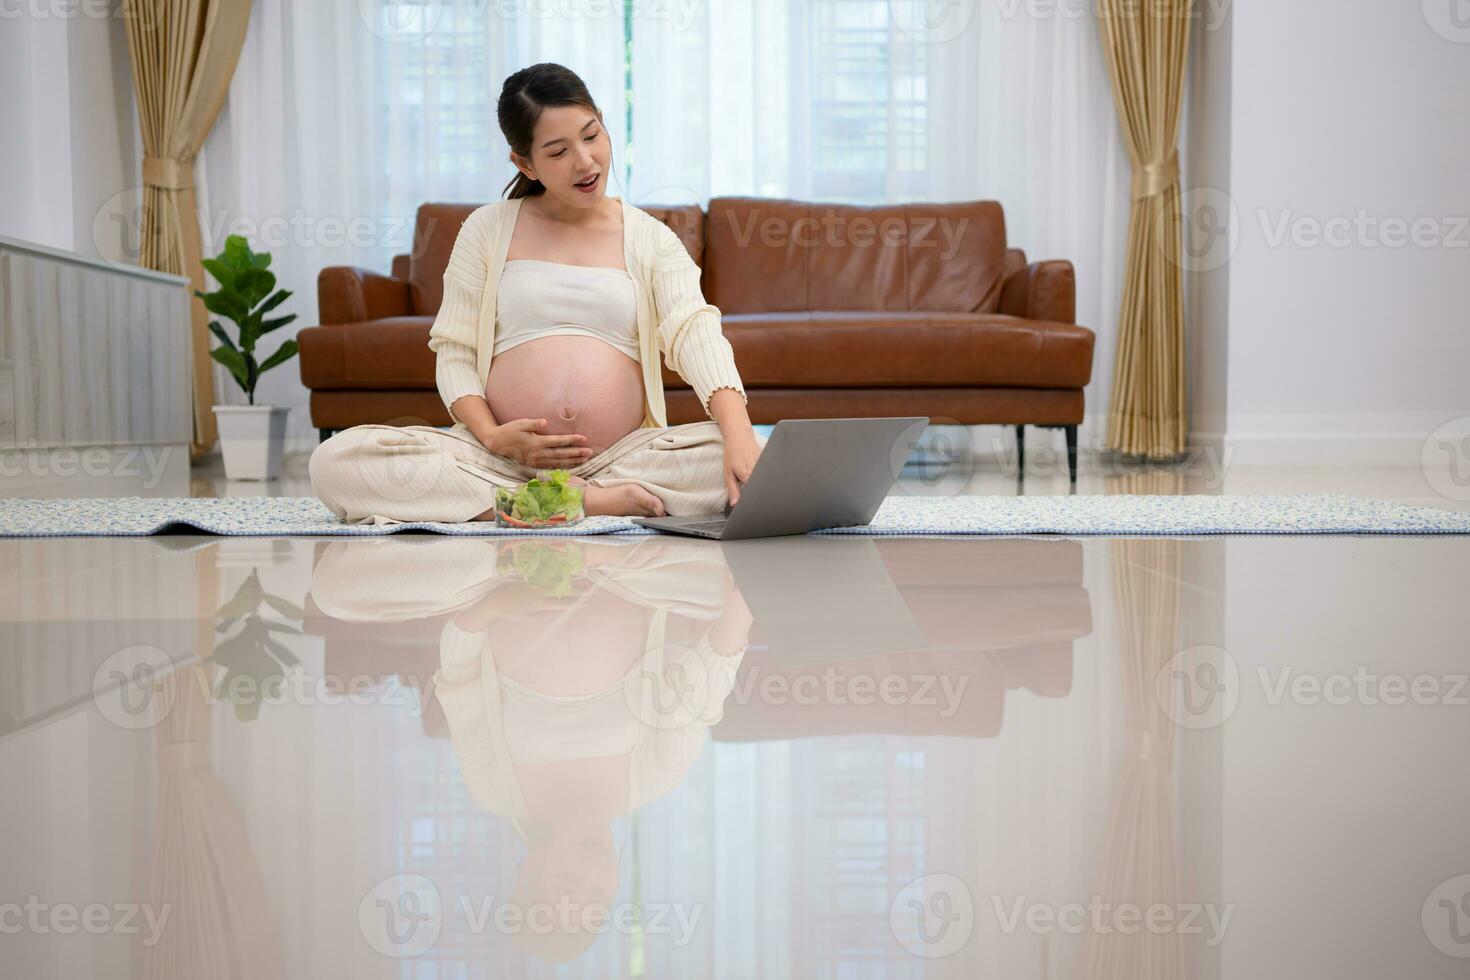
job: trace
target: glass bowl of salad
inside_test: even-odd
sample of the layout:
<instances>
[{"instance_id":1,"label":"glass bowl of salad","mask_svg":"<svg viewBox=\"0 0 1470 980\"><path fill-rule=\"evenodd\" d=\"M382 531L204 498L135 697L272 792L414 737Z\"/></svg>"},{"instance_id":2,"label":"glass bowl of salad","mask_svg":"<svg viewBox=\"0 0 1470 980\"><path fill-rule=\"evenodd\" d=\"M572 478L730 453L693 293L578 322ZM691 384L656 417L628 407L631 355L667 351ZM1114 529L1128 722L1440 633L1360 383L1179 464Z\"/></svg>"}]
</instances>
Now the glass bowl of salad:
<instances>
[{"instance_id":1,"label":"glass bowl of salad","mask_svg":"<svg viewBox=\"0 0 1470 980\"><path fill-rule=\"evenodd\" d=\"M565 470L552 470L517 487L511 488L497 488L495 496L495 523L501 527L525 529L565 527L582 521L585 517L582 487L568 483L569 472Z\"/></svg>"}]
</instances>

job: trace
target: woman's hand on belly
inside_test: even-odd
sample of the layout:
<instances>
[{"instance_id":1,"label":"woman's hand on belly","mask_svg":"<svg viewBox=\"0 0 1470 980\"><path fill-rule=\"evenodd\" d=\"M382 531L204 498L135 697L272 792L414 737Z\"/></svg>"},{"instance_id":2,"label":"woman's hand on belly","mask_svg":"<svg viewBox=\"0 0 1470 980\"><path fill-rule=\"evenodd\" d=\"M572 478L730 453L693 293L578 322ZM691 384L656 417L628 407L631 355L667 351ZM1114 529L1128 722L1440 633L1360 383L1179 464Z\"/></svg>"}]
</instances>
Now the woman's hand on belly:
<instances>
[{"instance_id":1,"label":"woman's hand on belly","mask_svg":"<svg viewBox=\"0 0 1470 980\"><path fill-rule=\"evenodd\" d=\"M515 419L498 425L483 442L488 451L536 469L576 467L596 454L586 443L585 437L579 434L545 435L546 419Z\"/></svg>"},{"instance_id":2,"label":"woman's hand on belly","mask_svg":"<svg viewBox=\"0 0 1470 980\"><path fill-rule=\"evenodd\" d=\"M645 394L640 363L602 341L579 335L552 335L523 343L492 358L485 396L499 425L516 419L547 420L542 432L548 435L582 435L593 454L600 453L643 423Z\"/></svg>"}]
</instances>

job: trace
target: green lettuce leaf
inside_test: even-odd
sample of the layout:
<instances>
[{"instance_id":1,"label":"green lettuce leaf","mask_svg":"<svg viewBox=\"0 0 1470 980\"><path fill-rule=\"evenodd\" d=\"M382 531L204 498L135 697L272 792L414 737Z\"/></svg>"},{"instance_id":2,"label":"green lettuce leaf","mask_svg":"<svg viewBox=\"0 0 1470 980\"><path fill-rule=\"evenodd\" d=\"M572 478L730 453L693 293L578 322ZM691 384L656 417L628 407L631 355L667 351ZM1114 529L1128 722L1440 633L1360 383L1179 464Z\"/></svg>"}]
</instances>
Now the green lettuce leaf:
<instances>
[{"instance_id":1,"label":"green lettuce leaf","mask_svg":"<svg viewBox=\"0 0 1470 980\"><path fill-rule=\"evenodd\" d=\"M496 493L496 507L518 520L533 522L543 522L561 513L569 521L581 516L583 505L582 487L569 484L569 472L565 470L551 470L542 478L532 479L517 489L501 488Z\"/></svg>"}]
</instances>

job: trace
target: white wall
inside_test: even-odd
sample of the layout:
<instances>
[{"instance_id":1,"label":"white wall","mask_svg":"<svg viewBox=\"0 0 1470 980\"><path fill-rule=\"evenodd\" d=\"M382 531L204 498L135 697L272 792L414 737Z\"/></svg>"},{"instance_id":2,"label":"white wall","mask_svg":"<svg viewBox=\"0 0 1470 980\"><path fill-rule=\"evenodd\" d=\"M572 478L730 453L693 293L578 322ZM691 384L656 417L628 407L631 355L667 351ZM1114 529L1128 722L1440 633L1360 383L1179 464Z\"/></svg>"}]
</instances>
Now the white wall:
<instances>
[{"instance_id":1,"label":"white wall","mask_svg":"<svg viewBox=\"0 0 1470 980\"><path fill-rule=\"evenodd\" d=\"M1228 395L1230 286L1229 237L1217 242L1210 239L1217 211L1205 212L1225 199L1230 183L1232 53L1233 8L1226 6L1193 24L1181 143L1183 212L1196 216L1181 229L1186 256L1184 282L1186 366L1190 443L1218 453L1222 452L1228 416Z\"/></svg>"},{"instance_id":2,"label":"white wall","mask_svg":"<svg viewBox=\"0 0 1470 980\"><path fill-rule=\"evenodd\" d=\"M124 25L117 12L121 0L114 0L106 16L93 16L97 4L6 4L0 17L0 128L7 146L0 156L0 233L85 255L135 263L137 234L128 234L124 222L109 218L104 209L118 209L118 195L137 195L140 182L141 153Z\"/></svg>"},{"instance_id":3,"label":"white wall","mask_svg":"<svg viewBox=\"0 0 1470 980\"><path fill-rule=\"evenodd\" d=\"M1432 29L1430 15L1440 16L1447 34L1452 0L1293 0L1289 3L1240 2L1233 14L1228 191L1239 212L1239 243L1228 268L1228 447L1236 450L1235 463L1279 461L1418 465L1424 439L1443 422L1470 414L1470 334L1465 323L1470 300L1470 125L1470 28L1453 40ZM1283 220L1302 231L1355 221L1360 212L1375 220L1424 221L1426 245L1386 246L1382 228L1346 229L1348 241L1333 245L1288 233L1283 242L1271 238Z\"/></svg>"}]
</instances>

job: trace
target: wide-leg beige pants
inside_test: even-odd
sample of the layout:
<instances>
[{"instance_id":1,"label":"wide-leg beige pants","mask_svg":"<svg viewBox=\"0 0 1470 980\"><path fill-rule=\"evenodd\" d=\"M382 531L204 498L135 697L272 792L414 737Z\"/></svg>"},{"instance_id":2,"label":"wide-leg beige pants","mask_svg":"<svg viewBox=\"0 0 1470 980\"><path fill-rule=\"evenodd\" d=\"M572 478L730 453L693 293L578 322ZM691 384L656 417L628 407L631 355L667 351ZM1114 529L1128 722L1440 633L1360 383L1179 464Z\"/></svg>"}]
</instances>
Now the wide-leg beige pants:
<instances>
[{"instance_id":1,"label":"wide-leg beige pants","mask_svg":"<svg viewBox=\"0 0 1470 980\"><path fill-rule=\"evenodd\" d=\"M535 477L539 471L487 450L461 422L448 430L426 425L395 426L369 423L342 430L319 445L308 460L313 494L348 523L389 524L416 521L465 522L491 508L496 486L515 486ZM602 488L636 483L661 499L668 514L676 516L721 512L729 499L723 476L723 438L716 421L709 420L676 426L638 428L583 463L567 469L570 474Z\"/></svg>"}]
</instances>

